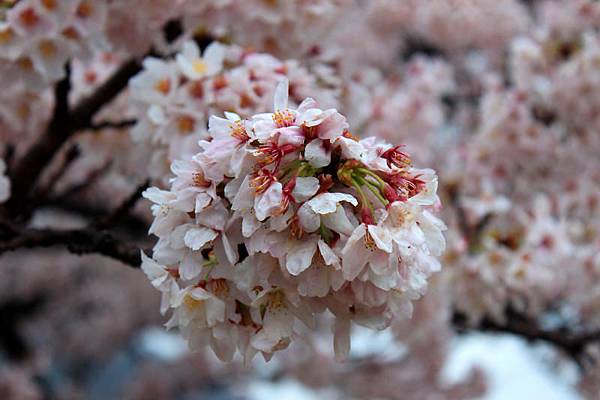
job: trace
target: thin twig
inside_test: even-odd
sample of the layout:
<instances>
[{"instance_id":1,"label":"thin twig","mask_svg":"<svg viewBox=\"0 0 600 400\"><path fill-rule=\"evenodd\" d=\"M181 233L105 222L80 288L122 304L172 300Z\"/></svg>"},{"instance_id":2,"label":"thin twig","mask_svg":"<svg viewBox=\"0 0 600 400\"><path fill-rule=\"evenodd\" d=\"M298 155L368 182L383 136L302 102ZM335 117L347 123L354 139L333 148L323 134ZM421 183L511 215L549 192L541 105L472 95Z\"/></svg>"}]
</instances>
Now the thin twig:
<instances>
[{"instance_id":1,"label":"thin twig","mask_svg":"<svg viewBox=\"0 0 600 400\"><path fill-rule=\"evenodd\" d=\"M112 161L108 160L98 168L93 170L80 182L74 184L68 187L51 199L45 203L59 202L85 190L90 187L94 184L109 171Z\"/></svg>"},{"instance_id":2,"label":"thin twig","mask_svg":"<svg viewBox=\"0 0 600 400\"><path fill-rule=\"evenodd\" d=\"M66 152L61 164L50 176L44 186L37 190L35 192L28 206L29 209L35 208L41 204L48 196L54 188L56 184L69 168L71 165L81 154L78 144L73 144Z\"/></svg>"},{"instance_id":3,"label":"thin twig","mask_svg":"<svg viewBox=\"0 0 600 400\"><path fill-rule=\"evenodd\" d=\"M92 95L84 99L73 108L71 115L71 123L74 131L82 130L91 127L93 118L104 106L110 102L125 89L130 78L137 74L141 69L141 65L139 61L135 59L123 64L114 72L112 76L96 89Z\"/></svg>"},{"instance_id":4,"label":"thin twig","mask_svg":"<svg viewBox=\"0 0 600 400\"><path fill-rule=\"evenodd\" d=\"M142 192L147 189L150 183L148 179L143 184L139 185L135 191L129 196L109 215L99 220L95 225L96 229L103 230L112 227L120 220L125 217L129 214L131 210L141 198Z\"/></svg>"},{"instance_id":5,"label":"thin twig","mask_svg":"<svg viewBox=\"0 0 600 400\"><path fill-rule=\"evenodd\" d=\"M134 119L126 119L128 120L114 121L103 121L98 123L92 124L89 128L90 130L97 131L105 129L123 129L131 127L138 121Z\"/></svg>"},{"instance_id":6,"label":"thin twig","mask_svg":"<svg viewBox=\"0 0 600 400\"><path fill-rule=\"evenodd\" d=\"M457 186L453 185L448 187L448 195L451 205L455 210L459 227L464 236L468 240L471 236L471 228L469 225L465 211L461 204L460 199L459 191Z\"/></svg>"}]
</instances>

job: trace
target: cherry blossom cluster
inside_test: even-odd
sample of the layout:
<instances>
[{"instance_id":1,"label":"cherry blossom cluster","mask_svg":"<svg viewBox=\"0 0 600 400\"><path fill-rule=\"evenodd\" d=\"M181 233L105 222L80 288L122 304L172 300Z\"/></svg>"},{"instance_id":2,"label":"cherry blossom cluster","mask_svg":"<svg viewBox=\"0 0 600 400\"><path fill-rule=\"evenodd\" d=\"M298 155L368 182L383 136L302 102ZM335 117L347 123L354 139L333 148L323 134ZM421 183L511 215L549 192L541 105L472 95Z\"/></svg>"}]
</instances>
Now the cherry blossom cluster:
<instances>
[{"instance_id":1,"label":"cherry blossom cluster","mask_svg":"<svg viewBox=\"0 0 600 400\"><path fill-rule=\"evenodd\" d=\"M227 46L214 41L202 53L194 41L186 41L174 59L147 58L144 62L144 69L130 81L130 102L139 121L131 131L134 141L147 145L152 154L153 160L151 172L154 177L161 178L168 176L168 165L177 158L194 155L198 150L197 141L208 137L207 124L210 115L231 111L243 117L250 116L269 107L278 81L285 78L290 82L291 101L297 104L311 93L315 93L320 103L330 106L336 106L336 89L319 83L316 77L294 60L282 61L268 54L247 51L237 46Z\"/></svg>"},{"instance_id":2,"label":"cherry blossom cluster","mask_svg":"<svg viewBox=\"0 0 600 400\"><path fill-rule=\"evenodd\" d=\"M63 77L65 63L70 59L89 60L97 51L108 50L138 54L148 50L155 32L161 30L163 23L179 9L180 1L159 1L137 0L132 2L79 0L20 0L10 5L0 16L0 65L3 71L3 82L9 83L18 82L24 83L30 89L39 90ZM139 15L131 16L131 9L136 9Z\"/></svg>"},{"instance_id":3,"label":"cherry blossom cluster","mask_svg":"<svg viewBox=\"0 0 600 400\"><path fill-rule=\"evenodd\" d=\"M566 88L559 88L554 85L581 85L582 78L588 80L594 75L589 66L597 47L597 36L595 28L600 22L600 7L597 3L581 0L560 4L553 2L545 2L538 8L540 23L529 35L517 37L511 45L511 74L516 86L529 92L536 97L537 101L548 105L554 102L554 96L561 97L561 93L567 94L575 92Z\"/></svg>"},{"instance_id":4,"label":"cherry blossom cluster","mask_svg":"<svg viewBox=\"0 0 600 400\"><path fill-rule=\"evenodd\" d=\"M376 0L369 3L369 11L376 20L391 27L396 25L396 30L403 29L427 41L450 51L463 51L474 47L483 49L487 51L500 49L516 35L524 30L529 22L528 11L519 1L515 0L496 1L492 0L433 0L426 2L415 0L398 1L390 0ZM494 25L488 22L494 20ZM469 34L465 35L466 30Z\"/></svg>"},{"instance_id":5,"label":"cherry blossom cluster","mask_svg":"<svg viewBox=\"0 0 600 400\"><path fill-rule=\"evenodd\" d=\"M457 307L476 320L487 315L502 321L507 305L538 318L542 316L568 325L571 330L588 329L599 326L593 283L600 269L599 249L600 197L598 152L600 148L597 132L599 102L594 94L598 83L599 37L594 28L600 14L597 2L575 1L567 5L554 2L541 2L536 12L540 22L529 35L515 38L511 45L511 56L508 74L513 83L507 85L498 73L489 73L482 81L484 85L473 136L465 143L463 173L460 204L464 208L467 224L475 228L459 240L452 237L448 259L458 255L454 278Z\"/></svg>"},{"instance_id":6,"label":"cherry blossom cluster","mask_svg":"<svg viewBox=\"0 0 600 400\"><path fill-rule=\"evenodd\" d=\"M42 88L48 82L53 82L64 76L64 63L76 54L89 53L105 39L102 34L107 15L107 3L84 0L77 1L53 0L24 0L18 2L6 12L6 20L0 24L0 57L6 66L8 77L7 82L19 76L30 88Z\"/></svg>"},{"instance_id":7,"label":"cherry blossom cluster","mask_svg":"<svg viewBox=\"0 0 600 400\"><path fill-rule=\"evenodd\" d=\"M186 10L184 23L187 29L191 31L201 28L217 38L229 38L239 45L252 47L282 57L298 56L298 54L306 54L335 28L340 17L348 10L359 8L353 0L316 0L304 1L294 0L282 1L244 0L216 1L190 3Z\"/></svg>"},{"instance_id":8,"label":"cherry blossom cluster","mask_svg":"<svg viewBox=\"0 0 600 400\"><path fill-rule=\"evenodd\" d=\"M371 105L370 113L364 113L365 133L370 136L376 136L391 141L400 141L412 149L411 156L416 160L428 164L433 161L436 146L442 144L443 129L447 129L446 109L442 97L456 92L456 83L454 79L452 67L447 63L439 59L422 57L416 57L405 64L401 78L393 75L384 82L379 82L369 93L369 98L362 100L361 107L365 109L364 103ZM404 127L399 131L396 127Z\"/></svg>"},{"instance_id":9,"label":"cherry blossom cluster","mask_svg":"<svg viewBox=\"0 0 600 400\"><path fill-rule=\"evenodd\" d=\"M297 320L312 328L316 316L328 309L336 318L334 347L339 358L349 350L350 321L379 329L387 327L395 317L404 318L411 314L411 301L420 297L426 289L428 276L441 268L437 258L445 248L444 225L432 212L439 207L436 176L434 170L414 168L408 155L398 146L393 146L374 138L356 139L348 130L346 119L334 109L321 110L313 99L307 98L295 110L288 106L288 80L278 85L274 97L274 112L257 114L246 120L229 111L224 118L212 116L209 121L209 137L200 142L201 151L190 159L174 161L170 190L150 189L143 194L153 202L154 221L149 231L159 238L151 258L144 256L143 268L155 287L163 293L162 311L174 310L167 327L178 327L193 349L209 344L221 359L230 360L237 349L247 361L259 352L268 358L273 352L286 348L294 338L294 325Z\"/></svg>"}]
</instances>

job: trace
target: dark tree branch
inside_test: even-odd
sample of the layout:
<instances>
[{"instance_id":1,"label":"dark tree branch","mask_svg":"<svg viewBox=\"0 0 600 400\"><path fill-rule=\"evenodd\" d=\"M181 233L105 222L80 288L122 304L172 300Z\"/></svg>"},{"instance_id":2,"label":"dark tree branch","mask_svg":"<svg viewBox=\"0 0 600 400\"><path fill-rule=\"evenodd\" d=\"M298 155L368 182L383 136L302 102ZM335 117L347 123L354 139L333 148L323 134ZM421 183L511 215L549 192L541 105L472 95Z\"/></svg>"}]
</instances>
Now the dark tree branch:
<instances>
[{"instance_id":1,"label":"dark tree branch","mask_svg":"<svg viewBox=\"0 0 600 400\"><path fill-rule=\"evenodd\" d=\"M447 190L450 205L454 210L456 216L459 229L467 243L469 252L472 253L477 251L478 246L481 242L482 235L489 224L493 220L494 214L492 213L488 213L482 216L479 220L472 224L468 219L466 211L461 203L460 194L457 185L451 185Z\"/></svg>"},{"instance_id":2,"label":"dark tree branch","mask_svg":"<svg viewBox=\"0 0 600 400\"><path fill-rule=\"evenodd\" d=\"M140 60L133 59L123 64L102 84L89 96L83 99L70 110L67 99L71 88L70 79L70 69L67 63L65 77L55 86L55 105L52 117L44 133L28 150L12 171L11 176L13 183L11 198L7 204L0 210L6 215L14 219L24 215L31 192L35 187L41 174L65 142L78 131L85 130L93 130L103 126L108 127L113 124L108 122L94 125L93 118L105 105L109 103L125 89L130 79L142 69ZM166 42L171 43L181 36L181 21L171 20L163 28ZM129 127L130 121L121 121L115 127ZM152 49L148 54L155 54Z\"/></svg>"},{"instance_id":3,"label":"dark tree branch","mask_svg":"<svg viewBox=\"0 0 600 400\"><path fill-rule=\"evenodd\" d=\"M101 230L109 228L114 226L117 222L126 217L141 198L142 193L149 187L150 182L147 179L143 184L139 185L135 191L123 201L121 205L116 208L111 214L99 220L95 225L96 228Z\"/></svg>"},{"instance_id":4,"label":"dark tree branch","mask_svg":"<svg viewBox=\"0 0 600 400\"><path fill-rule=\"evenodd\" d=\"M471 228L467 220L466 212L460 203L460 196L459 191L457 185L449 186L447 190L450 203L456 213L457 219L458 224L460 229L467 240L470 239L471 233Z\"/></svg>"},{"instance_id":5,"label":"dark tree branch","mask_svg":"<svg viewBox=\"0 0 600 400\"><path fill-rule=\"evenodd\" d=\"M46 199L56 184L64 175L71 165L81 154L79 147L74 143L66 152L62 161L62 163L50 176L45 184L35 192L28 206L28 210L33 209L42 204L43 200Z\"/></svg>"},{"instance_id":6,"label":"dark tree branch","mask_svg":"<svg viewBox=\"0 0 600 400\"><path fill-rule=\"evenodd\" d=\"M12 211L19 211L23 210L28 196L32 188L45 167L50 161L58 150L70 135L70 131L68 121L68 94L71 88L70 79L70 69L67 65L65 77L55 85L54 95L55 101L54 110L51 118L46 130L39 139L27 152L23 157L15 166L11 172L12 182L11 198L7 204L7 208Z\"/></svg>"},{"instance_id":7,"label":"dark tree branch","mask_svg":"<svg viewBox=\"0 0 600 400\"><path fill-rule=\"evenodd\" d=\"M600 341L600 331L576 333L568 331L564 329L548 330L540 327L539 323L531 318L518 312L509 307L506 312L506 318L505 322L499 322L487 317L483 319L476 325L472 326L467 323L467 319L465 315L459 312L455 312L452 319L453 325L458 332L476 331L502 333L507 333L519 336L529 341L543 341L553 345L571 357L581 366L585 349L589 344Z\"/></svg>"},{"instance_id":8,"label":"dark tree branch","mask_svg":"<svg viewBox=\"0 0 600 400\"><path fill-rule=\"evenodd\" d=\"M13 237L19 233L18 229L11 221L4 217L0 215L0 238L5 236L9 237Z\"/></svg>"},{"instance_id":9,"label":"dark tree branch","mask_svg":"<svg viewBox=\"0 0 600 400\"><path fill-rule=\"evenodd\" d=\"M15 148L14 144L10 143L6 143L4 146L3 154L2 158L4 159L6 166L8 174L10 174L13 159L15 152Z\"/></svg>"},{"instance_id":10,"label":"dark tree branch","mask_svg":"<svg viewBox=\"0 0 600 400\"><path fill-rule=\"evenodd\" d=\"M56 85L55 92L55 105L52 117L45 132L16 165L12 174L13 187L11 198L7 205L7 209L13 214L19 214L23 212L32 188L34 188L42 172L65 142L77 131L86 129L92 126L92 119L103 107L114 99L126 86L130 78L141 69L140 63L135 59L125 63L91 95L69 110L68 99L68 94L70 90L70 73L68 67L65 78Z\"/></svg>"},{"instance_id":11,"label":"dark tree branch","mask_svg":"<svg viewBox=\"0 0 600 400\"><path fill-rule=\"evenodd\" d=\"M484 231L492 220L495 214L491 213L487 213L476 223L472 230L473 240L479 242L480 238Z\"/></svg>"},{"instance_id":12,"label":"dark tree branch","mask_svg":"<svg viewBox=\"0 0 600 400\"><path fill-rule=\"evenodd\" d=\"M68 187L58 194L52 199L48 199L45 203L46 204L54 202L61 202L61 201L71 197L76 194L81 192L92 186L102 177L108 172L112 161L109 160L99 167L93 170L88 173L85 179Z\"/></svg>"},{"instance_id":13,"label":"dark tree branch","mask_svg":"<svg viewBox=\"0 0 600 400\"><path fill-rule=\"evenodd\" d=\"M430 57L445 57L443 50L432 43L423 38L412 35L409 35L406 40L406 44L401 55L403 61L408 61L413 57L417 55L422 55Z\"/></svg>"},{"instance_id":14,"label":"dark tree branch","mask_svg":"<svg viewBox=\"0 0 600 400\"><path fill-rule=\"evenodd\" d=\"M90 254L100 254L120 261L134 268L139 268L141 264L140 246L128 240L122 239L104 230L111 227L129 216L131 208L135 206L142 193L149 185L149 180L141 185L118 207L110 214L100 219L94 224L87 228L67 230L49 229L21 229L8 221L4 224L0 223L0 227L9 235L7 239L0 242L0 254L21 249L53 247L59 246L64 247L70 252L77 255Z\"/></svg>"},{"instance_id":15,"label":"dark tree branch","mask_svg":"<svg viewBox=\"0 0 600 400\"><path fill-rule=\"evenodd\" d=\"M81 155L81 150L77 144L72 144L65 153L63 161L59 168L55 172L49 179L49 183L48 184L49 188L53 187L56 182L61 178L68 169L73 162Z\"/></svg>"},{"instance_id":16,"label":"dark tree branch","mask_svg":"<svg viewBox=\"0 0 600 400\"><path fill-rule=\"evenodd\" d=\"M141 70L141 66L138 60L130 60L119 67L108 80L98 87L94 93L88 97L84 99L77 105L73 109L71 116L71 122L74 131L90 128L92 125L92 120L96 113L99 111L125 89L130 79Z\"/></svg>"},{"instance_id":17,"label":"dark tree branch","mask_svg":"<svg viewBox=\"0 0 600 400\"><path fill-rule=\"evenodd\" d=\"M120 239L108 233L90 229L57 230L51 229L27 229L19 232L19 235L9 240L0 243L0 255L4 253L21 249L54 247L58 246L67 248L69 252L79 255L90 254L100 254L120 261L134 268L139 268L141 263L140 248L136 245Z\"/></svg>"},{"instance_id":18,"label":"dark tree branch","mask_svg":"<svg viewBox=\"0 0 600 400\"><path fill-rule=\"evenodd\" d=\"M4 327L0 331L0 346L10 361L22 361L31 355L31 349L26 339L21 333L19 328L20 323L40 311L43 305L45 300L44 296L39 294L29 299L10 299L0 304L0 319Z\"/></svg>"},{"instance_id":19,"label":"dark tree branch","mask_svg":"<svg viewBox=\"0 0 600 400\"><path fill-rule=\"evenodd\" d=\"M165 37L166 42L171 43L180 37L183 33L183 27L180 19L174 19L169 21L165 25L163 29L164 39Z\"/></svg>"},{"instance_id":20,"label":"dark tree branch","mask_svg":"<svg viewBox=\"0 0 600 400\"><path fill-rule=\"evenodd\" d=\"M67 195L67 198L51 198L44 205L51 207L81 216L90 220L101 220L108 215L110 211L99 205L88 204L87 202L77 201L78 200ZM126 232L134 236L147 233L149 226L149 222L131 213L123 216L115 222L113 227L118 230Z\"/></svg>"}]
</instances>

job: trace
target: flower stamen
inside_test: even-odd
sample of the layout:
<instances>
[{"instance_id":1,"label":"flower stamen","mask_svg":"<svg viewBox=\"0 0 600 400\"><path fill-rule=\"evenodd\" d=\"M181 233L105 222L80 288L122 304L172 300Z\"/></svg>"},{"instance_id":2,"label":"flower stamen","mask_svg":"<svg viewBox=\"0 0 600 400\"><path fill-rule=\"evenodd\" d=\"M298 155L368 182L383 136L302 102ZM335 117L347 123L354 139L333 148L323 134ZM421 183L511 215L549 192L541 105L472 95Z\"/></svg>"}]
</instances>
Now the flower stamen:
<instances>
[{"instance_id":1,"label":"flower stamen","mask_svg":"<svg viewBox=\"0 0 600 400\"><path fill-rule=\"evenodd\" d=\"M295 117L293 113L288 110L284 110L280 111L276 111L274 112L272 117L276 127L279 128L288 127L293 125L294 123Z\"/></svg>"}]
</instances>

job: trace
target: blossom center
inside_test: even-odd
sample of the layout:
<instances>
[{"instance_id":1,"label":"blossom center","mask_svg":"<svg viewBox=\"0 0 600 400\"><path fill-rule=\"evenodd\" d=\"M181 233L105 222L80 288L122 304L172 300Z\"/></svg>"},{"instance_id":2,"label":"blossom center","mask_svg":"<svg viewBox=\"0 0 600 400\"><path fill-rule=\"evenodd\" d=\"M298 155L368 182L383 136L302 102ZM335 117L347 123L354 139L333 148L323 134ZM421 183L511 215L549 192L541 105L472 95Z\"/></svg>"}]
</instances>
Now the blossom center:
<instances>
[{"instance_id":1,"label":"blossom center","mask_svg":"<svg viewBox=\"0 0 600 400\"><path fill-rule=\"evenodd\" d=\"M374 240L371 234L367 231L363 239L363 242L366 248L371 252L375 250L376 245Z\"/></svg>"},{"instance_id":2,"label":"blossom center","mask_svg":"<svg viewBox=\"0 0 600 400\"><path fill-rule=\"evenodd\" d=\"M188 116L182 116L178 118L177 123L178 130L182 133L186 134L189 133L193 132L195 124L195 123L194 119Z\"/></svg>"},{"instance_id":3,"label":"blossom center","mask_svg":"<svg viewBox=\"0 0 600 400\"><path fill-rule=\"evenodd\" d=\"M296 146L289 144L285 144L280 146L276 143L272 142L268 142L267 144L261 145L257 151L257 153L259 156L259 164L265 166L279 161L288 154L296 150Z\"/></svg>"},{"instance_id":4,"label":"blossom center","mask_svg":"<svg viewBox=\"0 0 600 400\"><path fill-rule=\"evenodd\" d=\"M212 279L210 286L211 286L211 290L216 296L220 297L224 297L228 295L229 293L229 287L226 280L224 279L214 279L213 281Z\"/></svg>"},{"instance_id":5,"label":"blossom center","mask_svg":"<svg viewBox=\"0 0 600 400\"><path fill-rule=\"evenodd\" d=\"M42 55L46 58L50 58L54 56L56 54L57 50L56 46L51 42L49 41L44 41L39 44L39 49Z\"/></svg>"},{"instance_id":6,"label":"blossom center","mask_svg":"<svg viewBox=\"0 0 600 400\"><path fill-rule=\"evenodd\" d=\"M294 122L295 117L294 117L293 113L288 110L284 110L282 111L275 111L272 118L277 128L280 128L292 126Z\"/></svg>"},{"instance_id":7,"label":"blossom center","mask_svg":"<svg viewBox=\"0 0 600 400\"><path fill-rule=\"evenodd\" d=\"M165 95L169 93L171 87L171 83L169 79L165 78L165 79L158 80L154 86L155 90Z\"/></svg>"},{"instance_id":8,"label":"blossom center","mask_svg":"<svg viewBox=\"0 0 600 400\"><path fill-rule=\"evenodd\" d=\"M240 121L236 121L233 125L232 123L231 132L231 136L235 138L241 142L244 143L250 139L250 138L246 131L244 124Z\"/></svg>"},{"instance_id":9,"label":"blossom center","mask_svg":"<svg viewBox=\"0 0 600 400\"><path fill-rule=\"evenodd\" d=\"M27 8L20 13L19 17L22 23L26 26L31 27L36 25L40 21L39 17L33 8Z\"/></svg>"},{"instance_id":10,"label":"blossom center","mask_svg":"<svg viewBox=\"0 0 600 400\"><path fill-rule=\"evenodd\" d=\"M21 68L24 70L31 70L33 67L33 62L28 58L20 58L17 62L20 68Z\"/></svg>"},{"instance_id":11,"label":"blossom center","mask_svg":"<svg viewBox=\"0 0 600 400\"><path fill-rule=\"evenodd\" d=\"M92 5L90 2L84 1L78 6L77 11L77 16L81 18L88 18L92 15L94 10Z\"/></svg>"},{"instance_id":12,"label":"blossom center","mask_svg":"<svg viewBox=\"0 0 600 400\"><path fill-rule=\"evenodd\" d=\"M194 309L199 307L203 304L203 300L196 299L191 296L190 294L186 294L184 298L183 303L188 309Z\"/></svg>"},{"instance_id":13,"label":"blossom center","mask_svg":"<svg viewBox=\"0 0 600 400\"><path fill-rule=\"evenodd\" d=\"M253 177L250 182L250 187L254 190L256 194L261 194L265 192L271 185L273 183L277 181L276 177L269 171L263 168L257 171Z\"/></svg>"},{"instance_id":14,"label":"blossom center","mask_svg":"<svg viewBox=\"0 0 600 400\"><path fill-rule=\"evenodd\" d=\"M277 290L270 293L269 292L267 303L267 307L270 311L274 311L279 310L286 308L285 303L285 297L282 291L281 290Z\"/></svg>"},{"instance_id":15,"label":"blossom center","mask_svg":"<svg viewBox=\"0 0 600 400\"><path fill-rule=\"evenodd\" d=\"M405 168L410 166L412 162L410 156L406 153L400 150L401 146L396 146L382 153L381 156L387 160L388 167L390 168L394 166L398 168Z\"/></svg>"},{"instance_id":16,"label":"blossom center","mask_svg":"<svg viewBox=\"0 0 600 400\"><path fill-rule=\"evenodd\" d=\"M0 31L0 43L5 44L3 43L7 43L13 38L13 34L12 30L8 29L7 29Z\"/></svg>"},{"instance_id":17,"label":"blossom center","mask_svg":"<svg viewBox=\"0 0 600 400\"><path fill-rule=\"evenodd\" d=\"M193 61L192 65L194 72L196 72L198 74L205 74L208 68L206 63L201 59L198 59Z\"/></svg>"},{"instance_id":18,"label":"blossom center","mask_svg":"<svg viewBox=\"0 0 600 400\"><path fill-rule=\"evenodd\" d=\"M57 1L55 0L42 0L41 2L45 8L49 9L47 10L52 10L56 9L57 5Z\"/></svg>"},{"instance_id":19,"label":"blossom center","mask_svg":"<svg viewBox=\"0 0 600 400\"><path fill-rule=\"evenodd\" d=\"M76 29L75 28L71 26L72 27L68 27L62 31L63 37L64 35L67 39L74 40L78 40L80 36Z\"/></svg>"},{"instance_id":20,"label":"blossom center","mask_svg":"<svg viewBox=\"0 0 600 400\"><path fill-rule=\"evenodd\" d=\"M205 188L210 186L210 182L206 179L203 172L201 171L197 171L192 174L192 179L194 186L199 187L203 187Z\"/></svg>"}]
</instances>

